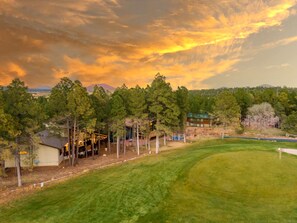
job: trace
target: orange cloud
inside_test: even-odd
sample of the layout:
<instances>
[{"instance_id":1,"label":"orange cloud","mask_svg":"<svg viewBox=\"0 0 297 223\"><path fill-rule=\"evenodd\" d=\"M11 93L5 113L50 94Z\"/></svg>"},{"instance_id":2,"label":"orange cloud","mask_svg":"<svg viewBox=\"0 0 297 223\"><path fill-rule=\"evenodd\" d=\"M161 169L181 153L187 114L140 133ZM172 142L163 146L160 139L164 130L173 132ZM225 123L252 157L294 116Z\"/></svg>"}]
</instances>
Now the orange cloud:
<instances>
[{"instance_id":1,"label":"orange cloud","mask_svg":"<svg viewBox=\"0 0 297 223\"><path fill-rule=\"evenodd\" d=\"M26 75L26 71L24 70L18 65L14 63L9 63L7 67L8 72L16 74L17 77L24 77Z\"/></svg>"},{"instance_id":2,"label":"orange cloud","mask_svg":"<svg viewBox=\"0 0 297 223\"><path fill-rule=\"evenodd\" d=\"M10 62L6 64L3 64L0 68L0 74L1 78L0 81L0 85L4 85L3 86L7 85L15 78L22 78L26 76L26 71L21 67L18 64Z\"/></svg>"},{"instance_id":3,"label":"orange cloud","mask_svg":"<svg viewBox=\"0 0 297 223\"><path fill-rule=\"evenodd\" d=\"M7 20L0 20L1 36L5 36L5 42L0 42L5 48L5 52L12 52L5 59L6 64L0 71L2 76L9 77L24 77L32 83L40 73L51 83L64 76L80 79L84 84L99 83L105 82L115 86L125 83L131 86L137 84L144 85L150 81L155 73L159 72L167 76L169 80L174 80L173 85L185 85L191 88L208 87L200 83L206 79L234 69L235 64L243 60L243 46L251 35L259 33L263 29L281 25L284 20L295 13L292 7L296 5L296 0L250 1L202 1L186 0L170 1L166 2L166 7L155 10L147 14L147 10L135 1L135 9L129 8L125 2L116 0L104 1L89 0L77 2L71 1L36 1L30 0L30 11L24 1L6 0L1 7L0 12ZM265 47L289 44L297 41L296 36L269 44ZM147 1L143 4L152 8L160 7L155 1ZM16 55L13 54L11 48L17 42L19 47L15 47Z\"/></svg>"}]
</instances>

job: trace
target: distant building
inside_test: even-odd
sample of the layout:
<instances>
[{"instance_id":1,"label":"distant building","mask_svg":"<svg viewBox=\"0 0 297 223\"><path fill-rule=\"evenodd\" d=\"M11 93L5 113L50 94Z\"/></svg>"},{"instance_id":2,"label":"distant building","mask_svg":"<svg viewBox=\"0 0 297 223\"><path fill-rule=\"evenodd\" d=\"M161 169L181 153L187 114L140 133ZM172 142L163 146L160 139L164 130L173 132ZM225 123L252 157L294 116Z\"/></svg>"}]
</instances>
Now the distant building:
<instances>
[{"instance_id":1,"label":"distant building","mask_svg":"<svg viewBox=\"0 0 297 223\"><path fill-rule=\"evenodd\" d=\"M214 118L208 114L206 113L188 113L187 116L187 126L190 127L210 127L214 124L213 123Z\"/></svg>"},{"instance_id":2,"label":"distant building","mask_svg":"<svg viewBox=\"0 0 297 223\"><path fill-rule=\"evenodd\" d=\"M33 161L33 165L36 166L58 166L63 160L63 153L64 149L66 146L68 141L66 137L62 137L54 135L53 135L47 130L45 130L36 134L40 137L40 142L38 147L35 152L35 157ZM26 156L28 156L28 152L20 152L21 163L21 167L25 167L30 165L26 162ZM5 161L5 167L8 168L15 167L15 161L13 157L12 159L8 160Z\"/></svg>"}]
</instances>

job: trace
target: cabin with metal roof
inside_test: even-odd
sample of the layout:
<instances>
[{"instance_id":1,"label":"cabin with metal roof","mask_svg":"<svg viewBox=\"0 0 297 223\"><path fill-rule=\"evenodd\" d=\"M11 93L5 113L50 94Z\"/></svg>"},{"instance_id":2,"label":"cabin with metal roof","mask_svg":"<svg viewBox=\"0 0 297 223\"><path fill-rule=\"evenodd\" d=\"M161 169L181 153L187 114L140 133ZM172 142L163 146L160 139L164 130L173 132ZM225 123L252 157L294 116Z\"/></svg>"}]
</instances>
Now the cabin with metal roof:
<instances>
[{"instance_id":1,"label":"cabin with metal roof","mask_svg":"<svg viewBox=\"0 0 297 223\"><path fill-rule=\"evenodd\" d=\"M210 127L214 124L213 123L214 118L208 114L206 113L188 113L187 116L187 126L190 127Z\"/></svg>"}]
</instances>

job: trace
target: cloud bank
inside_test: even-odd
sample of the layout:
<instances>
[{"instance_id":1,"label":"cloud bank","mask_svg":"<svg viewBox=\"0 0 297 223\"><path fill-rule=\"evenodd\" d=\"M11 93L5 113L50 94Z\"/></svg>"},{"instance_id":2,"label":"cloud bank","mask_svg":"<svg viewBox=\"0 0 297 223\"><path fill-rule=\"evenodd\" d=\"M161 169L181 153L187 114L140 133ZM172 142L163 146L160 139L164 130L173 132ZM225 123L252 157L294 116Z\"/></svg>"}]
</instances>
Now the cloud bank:
<instances>
[{"instance_id":1,"label":"cloud bank","mask_svg":"<svg viewBox=\"0 0 297 223\"><path fill-rule=\"evenodd\" d=\"M61 77L67 76L73 79L79 79L86 85L97 83L105 83L115 86L125 83L129 86L139 85L144 86L151 81L157 72L166 76L173 86L184 85L191 89L210 87L205 80L235 69L235 65L245 59L245 54L244 44L253 36L264 30L274 27L281 27L284 20L296 15L296 0L257 0L253 1L243 0L238 1L232 0L217 1L195 0L126 1L122 0L95 0L73 1L63 0L43 1L1 0L0 21L0 85L7 85L13 78L18 77L24 80L28 85L33 87L47 85L52 86L58 82ZM270 43L264 43L260 50L295 43L297 36L289 36Z\"/></svg>"}]
</instances>

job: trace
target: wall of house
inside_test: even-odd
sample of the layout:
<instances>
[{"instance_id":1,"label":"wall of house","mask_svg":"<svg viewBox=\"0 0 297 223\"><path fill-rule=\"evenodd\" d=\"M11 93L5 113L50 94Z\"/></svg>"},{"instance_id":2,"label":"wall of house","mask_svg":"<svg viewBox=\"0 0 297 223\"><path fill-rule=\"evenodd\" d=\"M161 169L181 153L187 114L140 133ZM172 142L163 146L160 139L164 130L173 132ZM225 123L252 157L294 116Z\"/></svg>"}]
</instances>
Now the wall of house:
<instances>
[{"instance_id":1,"label":"wall of house","mask_svg":"<svg viewBox=\"0 0 297 223\"><path fill-rule=\"evenodd\" d=\"M15 159L13 156L11 159L5 160L5 168L10 168L15 167ZM21 167L28 167L28 163L26 162L27 158L28 155L22 154L24 155L20 155L21 163Z\"/></svg>"},{"instance_id":2,"label":"wall of house","mask_svg":"<svg viewBox=\"0 0 297 223\"><path fill-rule=\"evenodd\" d=\"M39 145L39 147L36 151L36 156L34 162L34 166L57 166L60 164L61 160L60 156L59 151L58 149L43 145ZM5 161L5 167L8 168L15 167L15 161L14 156L12 159L8 160ZM28 155L20 155L21 161L21 167L25 167L29 165L25 161Z\"/></svg>"},{"instance_id":3,"label":"wall of house","mask_svg":"<svg viewBox=\"0 0 297 223\"><path fill-rule=\"evenodd\" d=\"M192 119L187 119L187 126L196 127L211 127L212 125L212 120L208 119L196 119L190 118Z\"/></svg>"},{"instance_id":4,"label":"wall of house","mask_svg":"<svg viewBox=\"0 0 297 223\"><path fill-rule=\"evenodd\" d=\"M60 162L59 159L59 151L58 149L43 145L39 145L39 147L37 151L36 152L36 157L34 163L35 166L58 166Z\"/></svg>"}]
</instances>

